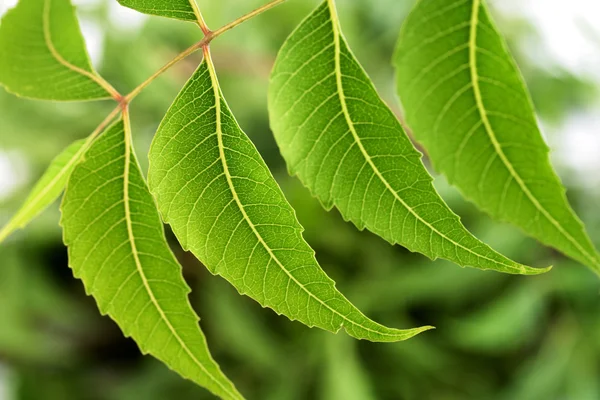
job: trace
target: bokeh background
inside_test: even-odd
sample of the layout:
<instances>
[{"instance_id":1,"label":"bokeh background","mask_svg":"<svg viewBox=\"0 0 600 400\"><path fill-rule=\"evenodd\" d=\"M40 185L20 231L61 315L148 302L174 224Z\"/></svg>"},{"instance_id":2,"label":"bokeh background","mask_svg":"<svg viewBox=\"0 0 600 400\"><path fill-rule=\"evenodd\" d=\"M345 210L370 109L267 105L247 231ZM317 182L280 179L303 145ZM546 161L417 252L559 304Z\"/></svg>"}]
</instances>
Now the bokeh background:
<instances>
[{"instance_id":1,"label":"bokeh background","mask_svg":"<svg viewBox=\"0 0 600 400\"><path fill-rule=\"evenodd\" d=\"M539 277L520 277L460 268L444 261L432 262L344 222L337 212L325 212L295 178L289 178L269 129L266 101L268 75L278 48L295 25L318 3L314 0L292 0L230 32L213 42L214 56L226 98L240 123L262 153L295 209L321 264L347 296L373 319L397 328L431 324L439 328L403 343L381 344L354 341L343 333L335 335L293 323L239 294L225 281L212 275L167 233L193 291L192 299L214 356L248 399L441 400L484 399L537 400L600 400L600 281L592 272L527 238L515 228L491 221L438 177L436 187L473 233L509 257L534 266L556 265L552 272ZM57 204L23 231L17 232L0 249L0 400L120 400L205 399L211 395L183 379L152 358L140 354L132 340L123 338L113 321L101 315L67 266L67 253L61 241ZM600 242L600 4L597 0L492 0L490 4L528 82L546 137L553 150L552 159L567 188L573 206L585 222L597 246ZM90 133L113 106L108 103L45 103L16 98L0 90L0 224L8 220L51 159L67 144ZM121 93L132 89L165 62L201 37L192 24L141 15L119 6L115 0L76 0L93 64ZM390 61L399 28L413 1L409 0L338 0L345 35L386 101L400 114ZM185 60L152 84L131 106L136 149L145 168L148 146L162 115L199 62L199 54ZM215 28L260 5L267 0L199 0L209 26ZM16 0L0 0L0 13L13 6Z\"/></svg>"}]
</instances>

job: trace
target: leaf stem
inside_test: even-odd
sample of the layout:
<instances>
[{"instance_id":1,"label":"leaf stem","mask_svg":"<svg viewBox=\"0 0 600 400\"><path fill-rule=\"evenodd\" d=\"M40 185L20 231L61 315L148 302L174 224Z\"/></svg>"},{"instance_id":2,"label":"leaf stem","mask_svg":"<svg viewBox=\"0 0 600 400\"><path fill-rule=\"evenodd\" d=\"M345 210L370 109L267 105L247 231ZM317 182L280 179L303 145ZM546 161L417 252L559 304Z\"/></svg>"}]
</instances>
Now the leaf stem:
<instances>
[{"instance_id":1,"label":"leaf stem","mask_svg":"<svg viewBox=\"0 0 600 400\"><path fill-rule=\"evenodd\" d=\"M207 25L200 11L197 3L196 0L189 0L189 2L192 8L197 20L196 22L206 37L211 31Z\"/></svg>"},{"instance_id":2,"label":"leaf stem","mask_svg":"<svg viewBox=\"0 0 600 400\"><path fill-rule=\"evenodd\" d=\"M193 53L204 46L207 36L204 39L197 43L189 47L167 63L157 71L138 86L134 90L124 97L124 102L127 104L133 100L138 94L158 77L162 74L180 61L186 58Z\"/></svg>"},{"instance_id":3,"label":"leaf stem","mask_svg":"<svg viewBox=\"0 0 600 400\"><path fill-rule=\"evenodd\" d=\"M232 29L246 21L286 1L287 0L272 0L272 1L250 12L235 20L212 32L211 35L213 37L217 37L227 31Z\"/></svg>"},{"instance_id":4,"label":"leaf stem","mask_svg":"<svg viewBox=\"0 0 600 400\"><path fill-rule=\"evenodd\" d=\"M120 105L112 110L107 116L96 128L88 137L82 148L82 154L84 153L98 135L104 131L104 130L123 109L124 108Z\"/></svg>"},{"instance_id":5,"label":"leaf stem","mask_svg":"<svg viewBox=\"0 0 600 400\"><path fill-rule=\"evenodd\" d=\"M266 11L286 1L287 0L274 0L250 12L214 31L212 31L208 28L201 15L199 9L196 15L198 16L198 22L205 35L203 39L189 47L167 63L127 95L123 97L120 103L125 106L131 102L136 96L159 76L176 64L198 50L209 45L212 40L250 19L261 14ZM195 4L195 0L190 0L190 4Z\"/></svg>"}]
</instances>

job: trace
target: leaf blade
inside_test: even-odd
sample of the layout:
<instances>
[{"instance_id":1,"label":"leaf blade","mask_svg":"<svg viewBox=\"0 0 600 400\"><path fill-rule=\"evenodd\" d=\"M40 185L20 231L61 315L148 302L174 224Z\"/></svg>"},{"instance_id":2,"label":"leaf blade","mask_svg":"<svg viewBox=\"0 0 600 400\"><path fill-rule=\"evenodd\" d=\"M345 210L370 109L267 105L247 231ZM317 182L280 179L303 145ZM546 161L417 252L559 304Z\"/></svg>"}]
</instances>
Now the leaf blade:
<instances>
[{"instance_id":1,"label":"leaf blade","mask_svg":"<svg viewBox=\"0 0 600 400\"><path fill-rule=\"evenodd\" d=\"M117 92L92 69L73 7L68 0L20 0L17 6L6 13L0 25L0 83L10 92L20 96L37 99L66 101L107 99Z\"/></svg>"},{"instance_id":2,"label":"leaf blade","mask_svg":"<svg viewBox=\"0 0 600 400\"><path fill-rule=\"evenodd\" d=\"M170 18L194 22L198 20L195 9L195 5L191 4L196 0L118 0L119 3L124 6L135 10L145 14L160 16Z\"/></svg>"},{"instance_id":3,"label":"leaf blade","mask_svg":"<svg viewBox=\"0 0 600 400\"><path fill-rule=\"evenodd\" d=\"M192 309L187 296L189 289L181 274L181 268L167 245L159 216L131 147L128 121L120 120L105 131L85 153L85 159L74 170L69 180L61 208L65 242L69 251L69 263L75 276L83 281L87 293L93 295L102 313L110 315L126 335L134 338L143 352L152 354L180 374L223 398L234 399L242 398L233 385L222 373L207 349L205 339L198 325L198 318Z\"/></svg>"},{"instance_id":4,"label":"leaf blade","mask_svg":"<svg viewBox=\"0 0 600 400\"><path fill-rule=\"evenodd\" d=\"M528 234L600 272L600 258L581 222L568 204L563 186L552 168L548 155L548 148L541 135L530 99L519 71L503 39L494 24L482 0L456 0L449 3L428 0L419 2L407 20L400 36L395 58L397 72L398 92L403 102L408 122L418 139L425 145L436 168L447 176L450 182L457 186L465 196L494 218L515 224ZM446 19L440 18L442 9L446 10Z\"/></svg>"},{"instance_id":5,"label":"leaf blade","mask_svg":"<svg viewBox=\"0 0 600 400\"><path fill-rule=\"evenodd\" d=\"M367 318L336 290L333 282L320 268L314 256L314 252L302 238L302 229L292 209L253 144L239 127L221 94L210 55L205 49L205 59L173 103L158 130L150 150L149 186L156 199L164 220L169 224L184 247L192 251L213 274L221 275L236 287L240 293L249 295L262 305L305 324L336 332L343 326L351 336L376 341L394 341L407 339L430 327L407 330L391 329L378 324Z\"/></svg>"},{"instance_id":6,"label":"leaf blade","mask_svg":"<svg viewBox=\"0 0 600 400\"><path fill-rule=\"evenodd\" d=\"M383 103L370 80L350 50L342 35L334 2L326 0L292 33L280 51L272 73L269 91L269 109L272 130L291 173L296 174L326 208L337 207L345 219L351 221L360 229L366 228L394 244L399 243L411 250L420 252L433 259L440 256L461 265L510 273L535 274L548 270L531 268L516 263L497 253L475 238L463 227L458 218L446 205L433 188L432 179L423 166L420 153L414 148L391 110Z\"/></svg>"},{"instance_id":7,"label":"leaf blade","mask_svg":"<svg viewBox=\"0 0 600 400\"><path fill-rule=\"evenodd\" d=\"M0 231L0 244L12 233L17 229L22 228L32 220L48 206L54 202L59 197L63 190L71 173L80 159L84 151L84 147L86 139L74 142L59 154L50 164L48 168L34 187L22 206L13 217Z\"/></svg>"}]
</instances>

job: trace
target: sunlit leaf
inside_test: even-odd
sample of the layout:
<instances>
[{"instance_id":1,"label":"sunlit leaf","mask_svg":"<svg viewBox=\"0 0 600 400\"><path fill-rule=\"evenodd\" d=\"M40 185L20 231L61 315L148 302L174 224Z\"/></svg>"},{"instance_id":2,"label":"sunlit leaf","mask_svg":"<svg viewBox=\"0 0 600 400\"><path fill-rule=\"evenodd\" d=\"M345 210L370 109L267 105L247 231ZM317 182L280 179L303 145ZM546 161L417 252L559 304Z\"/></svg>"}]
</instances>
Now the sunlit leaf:
<instances>
[{"instance_id":1,"label":"sunlit leaf","mask_svg":"<svg viewBox=\"0 0 600 400\"><path fill-rule=\"evenodd\" d=\"M532 236L600 272L600 257L587 235L581 222L568 204L563 186L550 165L547 146L542 138L529 97L520 74L501 36L496 29L482 0L423 0L418 2L405 23L398 44L395 60L397 68L398 91L405 109L407 121L416 136L425 146L435 167L446 175L449 181L460 189L464 195L495 218L513 223Z\"/></svg>"},{"instance_id":2,"label":"sunlit leaf","mask_svg":"<svg viewBox=\"0 0 600 400\"><path fill-rule=\"evenodd\" d=\"M439 196L432 185L432 179L421 162L421 155L412 145L397 119L380 98L368 77L351 52L341 33L334 2L328 0L316 9L286 41L279 54L272 74L269 96L269 107L272 129L291 173L296 174L326 208L337 207L345 218L353 222L361 229L366 228L393 243L397 243L433 258L445 258L460 265L520 274L537 274L545 271L518 264L497 253L471 235Z\"/></svg>"},{"instance_id":3,"label":"sunlit leaf","mask_svg":"<svg viewBox=\"0 0 600 400\"><path fill-rule=\"evenodd\" d=\"M61 209L63 214L61 222L64 229L64 239L69 251L69 263L75 276L82 280L88 293L94 296L101 312L112 317L126 335L132 337L144 353L150 353L180 374L226 399L240 399L241 397L210 356L204 337L198 326L198 318L192 309L187 296L189 289L182 277L181 268L171 252L164 237L163 228L153 199L147 188L131 146L128 125L121 120L103 133L84 155L84 159L74 170L68 183Z\"/></svg>"},{"instance_id":4,"label":"sunlit leaf","mask_svg":"<svg viewBox=\"0 0 600 400\"><path fill-rule=\"evenodd\" d=\"M81 157L85 140L79 140L69 146L53 160L46 171L37 183L27 198L22 206L13 217L0 231L0 243L10 235L14 231L25 226L47 207L55 201L62 192L72 171Z\"/></svg>"},{"instance_id":5,"label":"sunlit leaf","mask_svg":"<svg viewBox=\"0 0 600 400\"><path fill-rule=\"evenodd\" d=\"M8 91L21 96L39 99L56 100L85 100L111 98L109 85L99 83L101 80L91 66L73 7L68 0L20 0L17 6L5 15L0 24L0 82Z\"/></svg>"},{"instance_id":6,"label":"sunlit leaf","mask_svg":"<svg viewBox=\"0 0 600 400\"><path fill-rule=\"evenodd\" d=\"M223 276L243 294L247 294L263 305L309 326L316 326L336 333L343 325L349 334L357 338L379 341L396 341L406 339L430 327L407 330L390 329L368 319L335 289L334 283L322 270L315 259L314 252L304 240L301 227L292 209L254 146L238 125L221 94L216 75L209 52L205 51L205 59L174 102L158 130L150 151L149 185L165 221L170 224L184 248L192 251L212 273Z\"/></svg>"},{"instance_id":7,"label":"sunlit leaf","mask_svg":"<svg viewBox=\"0 0 600 400\"><path fill-rule=\"evenodd\" d=\"M119 3L124 6L138 11L142 13L189 21L196 21L197 19L193 5L194 0L118 0Z\"/></svg>"}]
</instances>

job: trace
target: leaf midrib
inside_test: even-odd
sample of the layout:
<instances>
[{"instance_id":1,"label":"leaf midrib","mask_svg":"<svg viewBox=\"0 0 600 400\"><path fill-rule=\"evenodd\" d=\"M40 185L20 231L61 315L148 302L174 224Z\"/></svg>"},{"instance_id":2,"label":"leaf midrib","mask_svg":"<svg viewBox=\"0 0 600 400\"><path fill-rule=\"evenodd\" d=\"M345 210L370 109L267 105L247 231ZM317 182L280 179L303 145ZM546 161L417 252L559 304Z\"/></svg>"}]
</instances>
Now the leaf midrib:
<instances>
[{"instance_id":1,"label":"leaf midrib","mask_svg":"<svg viewBox=\"0 0 600 400\"><path fill-rule=\"evenodd\" d=\"M316 296L296 279L283 265L264 240L247 214L244 207L239 198L231 177L224 152L224 148L222 136L221 107L221 98L216 72L210 56L210 52L207 49L204 54L211 77L211 83L213 87L216 107L216 124L219 152L227 182L236 203L245 220L263 247L269 254L269 255L289 278L292 281L312 298L334 314L339 316L345 321L351 324L378 335L387 336L397 338L399 334L392 334L379 331L372 329L350 319L332 308Z\"/></svg>"},{"instance_id":2,"label":"leaf midrib","mask_svg":"<svg viewBox=\"0 0 600 400\"><path fill-rule=\"evenodd\" d=\"M477 30L479 22L479 14L481 7L481 0L473 0L473 5L470 24L469 47L469 64L471 72L471 80L476 104L486 132L496 152L511 175L536 209L540 211L549 222L556 227L563 236L570 242L589 260L598 268L600 264L597 259L591 255L562 227L533 195L526 184L514 168L506 156L497 138L494 130L489 120L487 111L483 102L483 98L479 82L480 79L477 68Z\"/></svg>"},{"instance_id":3,"label":"leaf midrib","mask_svg":"<svg viewBox=\"0 0 600 400\"><path fill-rule=\"evenodd\" d=\"M490 258L475 252L468 248L454 241L449 238L426 221L407 204L396 192L374 164L370 156L364 147L355 127L349 112L346 102L342 80L341 63L341 46L340 48L341 33L339 27L339 21L335 5L333 0L327 0L329 6L335 45L335 67L337 88L342 109L347 124L363 156L376 175L385 186L388 191L392 193L396 200L403 206L418 220L425 225L442 238L462 249L476 256L484 259L496 264L502 265L510 269L524 273L526 269L522 266L517 267Z\"/></svg>"},{"instance_id":4,"label":"leaf midrib","mask_svg":"<svg viewBox=\"0 0 600 400\"><path fill-rule=\"evenodd\" d=\"M129 189L130 183L129 178L131 159L131 131L128 111L123 111L124 126L125 148L123 183L124 203L125 217L129 242L138 274L139 274L145 289L149 296L152 303L158 312L161 318L180 345L197 366L215 383L225 392L235 399L240 397L233 393L209 372L196 357L181 338L158 302L150 285L144 271L139 257L134 235L133 230L130 206Z\"/></svg>"}]
</instances>

